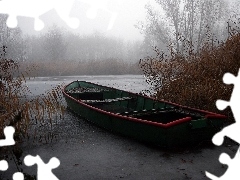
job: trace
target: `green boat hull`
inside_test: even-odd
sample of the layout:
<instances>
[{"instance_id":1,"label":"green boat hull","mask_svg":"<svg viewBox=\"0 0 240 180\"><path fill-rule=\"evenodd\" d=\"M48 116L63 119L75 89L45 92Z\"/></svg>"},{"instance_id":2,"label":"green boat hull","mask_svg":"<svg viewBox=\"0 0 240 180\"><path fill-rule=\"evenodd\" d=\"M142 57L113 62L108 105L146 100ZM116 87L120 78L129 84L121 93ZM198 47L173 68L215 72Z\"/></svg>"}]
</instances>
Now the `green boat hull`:
<instances>
[{"instance_id":1,"label":"green boat hull","mask_svg":"<svg viewBox=\"0 0 240 180\"><path fill-rule=\"evenodd\" d=\"M225 116L210 112L194 109L163 101L159 101L154 99L129 92L102 86L83 81L75 81L67 85L63 90L63 94L67 103L68 108L85 119L97 125L98 126L119 134L133 138L137 140L158 145L162 147L172 147L189 145L198 143L202 141L209 140L221 129L226 118ZM75 89L79 89L80 87L81 91L72 91Z\"/></svg>"}]
</instances>

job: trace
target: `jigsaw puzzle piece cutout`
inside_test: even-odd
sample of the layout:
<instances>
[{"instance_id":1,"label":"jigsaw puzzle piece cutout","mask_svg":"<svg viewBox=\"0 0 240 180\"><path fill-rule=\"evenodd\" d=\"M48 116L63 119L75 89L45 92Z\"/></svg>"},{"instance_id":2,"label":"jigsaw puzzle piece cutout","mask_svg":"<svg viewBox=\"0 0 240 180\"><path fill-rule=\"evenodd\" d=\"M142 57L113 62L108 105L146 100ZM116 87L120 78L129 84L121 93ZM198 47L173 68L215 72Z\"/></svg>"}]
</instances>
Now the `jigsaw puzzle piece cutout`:
<instances>
[{"instance_id":1,"label":"jigsaw puzzle piece cutout","mask_svg":"<svg viewBox=\"0 0 240 180\"><path fill-rule=\"evenodd\" d=\"M233 84L235 84L237 80L237 77L230 73L225 73L223 77L223 82L228 85Z\"/></svg>"},{"instance_id":2,"label":"jigsaw puzzle piece cutout","mask_svg":"<svg viewBox=\"0 0 240 180\"><path fill-rule=\"evenodd\" d=\"M218 177L206 171L206 173L205 171L207 177L213 180L227 180L231 179L232 180L237 179L235 180L239 179L240 175L239 167L240 165L240 148L238 148L237 152L234 158L232 160L229 155L225 153L222 153L219 158L219 162L223 164L228 165L228 168L226 172L220 177ZM233 176L234 174L234 178Z\"/></svg>"},{"instance_id":3,"label":"jigsaw puzzle piece cutout","mask_svg":"<svg viewBox=\"0 0 240 180\"><path fill-rule=\"evenodd\" d=\"M15 172L13 175L13 180L24 180L24 175L20 172Z\"/></svg>"},{"instance_id":4,"label":"jigsaw puzzle piece cutout","mask_svg":"<svg viewBox=\"0 0 240 180\"><path fill-rule=\"evenodd\" d=\"M219 110L224 110L229 105L232 111L236 122L226 127L219 132L214 135L212 139L212 141L214 144L219 146L223 144L225 136L230 138L236 142L240 144L239 130L240 128L240 113L239 109L238 104L240 101L240 93L239 95L240 87L240 69L237 77L232 74L226 72L223 78L223 82L226 84L234 84L234 86L231 97L229 102L222 100L217 100L216 105ZM225 180L233 179L233 174L236 178L235 179L239 179L240 175L239 167L240 165L240 146L234 158L232 160L229 155L225 153L222 153L219 158L220 163L228 165L228 168L224 175L220 177L216 177L216 176L210 173L206 172L206 176L211 179L214 180L220 180L218 179Z\"/></svg>"},{"instance_id":5,"label":"jigsaw puzzle piece cutout","mask_svg":"<svg viewBox=\"0 0 240 180\"><path fill-rule=\"evenodd\" d=\"M240 135L239 137L240 124L236 123L234 123L226 127L219 132L217 133L213 136L212 141L215 145L219 146L223 144L224 138L226 136L238 143L240 144Z\"/></svg>"},{"instance_id":6,"label":"jigsaw puzzle piece cutout","mask_svg":"<svg viewBox=\"0 0 240 180\"><path fill-rule=\"evenodd\" d=\"M222 100L218 100L216 101L216 105L219 110L223 110L227 107L230 106L230 107L232 111L236 122L226 127L216 134L214 136L212 140L212 141L214 144L219 146L222 145L225 136L229 137L230 138L240 144L240 137L238 133L240 128L240 122L238 122L240 119L240 113L239 109L238 104L240 101L240 93L239 95L240 89L240 69L237 77L230 73L225 73L223 77L223 82L227 84L234 84L234 85L231 97L229 102Z\"/></svg>"},{"instance_id":7,"label":"jigsaw puzzle piece cutout","mask_svg":"<svg viewBox=\"0 0 240 180\"><path fill-rule=\"evenodd\" d=\"M240 101L240 93L239 95L240 89L240 69L237 77L230 73L225 73L223 77L223 82L226 84L234 84L234 85L231 97L229 102L221 100L218 100L216 103L216 105L219 110L223 110L224 109L228 106L230 106L234 116L234 117L237 124L238 118L240 121L240 113L239 109L238 104Z\"/></svg>"},{"instance_id":8,"label":"jigsaw puzzle piece cutout","mask_svg":"<svg viewBox=\"0 0 240 180\"><path fill-rule=\"evenodd\" d=\"M1 160L0 163L0 171L6 171L8 168L8 164L6 160Z\"/></svg>"},{"instance_id":9,"label":"jigsaw puzzle piece cutout","mask_svg":"<svg viewBox=\"0 0 240 180\"><path fill-rule=\"evenodd\" d=\"M89 19L95 19L97 15L98 10L102 10L109 13L111 16L107 29L107 30L111 30L115 21L117 17L118 13L113 11L108 8L108 5L110 1L108 0L100 0L96 2L97 1L87 0L78 0L80 1L90 5L90 8L87 10L86 15Z\"/></svg>"},{"instance_id":10,"label":"jigsaw puzzle piece cutout","mask_svg":"<svg viewBox=\"0 0 240 180\"><path fill-rule=\"evenodd\" d=\"M86 16L90 19L95 19L97 15L97 10L99 10L95 7L92 7L88 9L86 13Z\"/></svg>"},{"instance_id":11,"label":"jigsaw puzzle piece cutout","mask_svg":"<svg viewBox=\"0 0 240 180\"><path fill-rule=\"evenodd\" d=\"M55 157L51 158L49 162L46 165L43 161L38 155L34 157L35 156L28 155L24 158L24 162L26 166L31 166L35 164L37 164L38 168L37 177L38 180L46 180L44 179L58 180L58 178L52 173L52 169L54 169L58 167L60 165L60 161L56 158Z\"/></svg>"},{"instance_id":12,"label":"jigsaw puzzle piece cutout","mask_svg":"<svg viewBox=\"0 0 240 180\"><path fill-rule=\"evenodd\" d=\"M5 146L10 146L15 144L14 138L12 137L14 137L14 133L15 131L14 127L10 126L8 126L4 128L4 131L5 139L1 139L0 142L0 147Z\"/></svg>"},{"instance_id":13,"label":"jigsaw puzzle piece cutout","mask_svg":"<svg viewBox=\"0 0 240 180\"><path fill-rule=\"evenodd\" d=\"M35 30L39 31L43 29L44 27L44 23L38 18L42 15L53 9L55 10L60 17L61 18L72 28L77 28L79 24L79 22L77 18L70 18L69 15L71 11L74 1L75 0L20 0L22 1L16 0L4 0L0 1L0 13L7 14L9 15L7 22L8 27L14 28L17 27L18 22L17 20L17 16L20 16L31 17L35 19L34 26Z\"/></svg>"},{"instance_id":14,"label":"jigsaw puzzle piece cutout","mask_svg":"<svg viewBox=\"0 0 240 180\"><path fill-rule=\"evenodd\" d=\"M8 19L7 19L6 23L9 28L16 28L18 24L17 17L14 15L9 15Z\"/></svg>"},{"instance_id":15,"label":"jigsaw puzzle piece cutout","mask_svg":"<svg viewBox=\"0 0 240 180\"><path fill-rule=\"evenodd\" d=\"M58 0L57 3L56 3L54 8L56 12L57 12L59 16L70 28L74 29L78 28L79 24L79 20L77 18L71 17L70 18L70 13L71 11L75 0Z\"/></svg>"},{"instance_id":16,"label":"jigsaw puzzle piece cutout","mask_svg":"<svg viewBox=\"0 0 240 180\"><path fill-rule=\"evenodd\" d=\"M76 29L79 25L79 19L72 17L70 17L70 13L74 4L74 0L0 0L0 13L4 14L8 14L9 16L7 20L7 27L14 28L18 26L17 16L22 16L27 17L34 18L34 28L37 32L44 28L44 23L39 17L44 14L51 10L55 10L62 20L71 28ZM86 14L88 18L92 19L96 18L98 9L100 9L105 11L111 14L111 18L109 22L108 29L109 30L111 29L117 16L117 12L114 12L107 7L109 0L101 0L97 1L87 0L78 0L90 5L90 7Z\"/></svg>"},{"instance_id":17,"label":"jigsaw puzzle piece cutout","mask_svg":"<svg viewBox=\"0 0 240 180\"><path fill-rule=\"evenodd\" d=\"M230 106L230 103L226 101L222 100L217 100L216 102L216 106L220 111L221 109L221 111L225 109L229 106Z\"/></svg>"},{"instance_id":18,"label":"jigsaw puzzle piece cutout","mask_svg":"<svg viewBox=\"0 0 240 180\"><path fill-rule=\"evenodd\" d=\"M7 0L3 0L1 1L0 2L0 13L4 14L8 14L9 16L7 20L7 23L8 27L13 28L17 27L18 22L17 21L17 16L22 16L34 18L35 20L34 26L37 31L42 29L44 26L44 24L39 18L41 15L49 11L54 8L55 4L57 4L57 1L55 0Z\"/></svg>"}]
</instances>

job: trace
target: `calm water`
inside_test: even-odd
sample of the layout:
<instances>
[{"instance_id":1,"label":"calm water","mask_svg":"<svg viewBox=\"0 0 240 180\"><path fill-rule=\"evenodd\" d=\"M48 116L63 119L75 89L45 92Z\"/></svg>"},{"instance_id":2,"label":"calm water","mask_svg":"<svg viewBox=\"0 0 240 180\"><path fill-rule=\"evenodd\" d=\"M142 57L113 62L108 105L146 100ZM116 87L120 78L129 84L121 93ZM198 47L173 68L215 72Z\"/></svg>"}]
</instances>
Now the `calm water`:
<instances>
[{"instance_id":1,"label":"calm water","mask_svg":"<svg viewBox=\"0 0 240 180\"><path fill-rule=\"evenodd\" d=\"M27 81L27 84L34 96L35 95L41 94L43 93L55 86L62 83L66 85L67 84L73 81L77 80L82 81L86 81L108 86L137 93L141 92L142 90L146 90L150 88L150 86L146 83L143 75L106 75L102 76L67 76L47 77L37 77L33 79Z\"/></svg>"}]
</instances>

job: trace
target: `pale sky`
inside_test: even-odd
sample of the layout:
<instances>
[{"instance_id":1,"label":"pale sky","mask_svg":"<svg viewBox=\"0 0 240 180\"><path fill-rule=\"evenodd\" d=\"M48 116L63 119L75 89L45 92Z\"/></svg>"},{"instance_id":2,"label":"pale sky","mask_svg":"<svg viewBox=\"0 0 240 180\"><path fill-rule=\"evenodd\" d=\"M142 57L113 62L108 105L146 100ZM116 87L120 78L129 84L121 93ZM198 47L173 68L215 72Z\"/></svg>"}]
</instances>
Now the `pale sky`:
<instances>
[{"instance_id":1,"label":"pale sky","mask_svg":"<svg viewBox=\"0 0 240 180\"><path fill-rule=\"evenodd\" d=\"M72 31L81 34L90 34L96 31L107 35L108 36L112 36L122 38L126 40L140 40L144 37L140 34L139 30L133 26L139 21L145 20L146 12L144 6L149 2L154 4L154 0L109 0L103 10L103 8L97 11L96 18L90 19L86 16L87 11L91 6L78 0L79 1L75 1L75 2L70 15L76 17L80 20L80 24L78 29ZM32 34L46 32L47 27L51 26L55 24L61 27L62 26L68 30L72 30L66 24L58 15L53 9L47 13L41 16L40 19L44 21L46 27L42 31L38 32L34 31L34 19L28 18L19 18L19 27L25 32ZM113 13L117 14L116 18L111 29L107 30L109 24L112 16L113 18ZM105 0L85 0L92 3L104 1Z\"/></svg>"}]
</instances>

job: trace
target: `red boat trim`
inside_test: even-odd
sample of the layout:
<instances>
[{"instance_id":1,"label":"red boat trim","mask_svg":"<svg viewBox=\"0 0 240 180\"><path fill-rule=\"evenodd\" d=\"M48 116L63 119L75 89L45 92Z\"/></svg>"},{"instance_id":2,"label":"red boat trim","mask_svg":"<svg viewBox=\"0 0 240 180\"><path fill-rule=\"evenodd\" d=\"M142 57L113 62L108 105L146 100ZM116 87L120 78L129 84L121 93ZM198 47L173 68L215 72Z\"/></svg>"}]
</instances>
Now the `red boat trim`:
<instances>
[{"instance_id":1,"label":"red boat trim","mask_svg":"<svg viewBox=\"0 0 240 180\"><path fill-rule=\"evenodd\" d=\"M223 119L228 118L224 115L216 114L209 114L205 115L205 118L218 118Z\"/></svg>"},{"instance_id":2,"label":"red boat trim","mask_svg":"<svg viewBox=\"0 0 240 180\"><path fill-rule=\"evenodd\" d=\"M180 119L174 121L166 124L161 123L157 122L153 122L148 120L140 119L132 117L128 117L123 115L119 115L111 112L105 111L101 109L94 107L82 102L81 100L78 100L72 97L65 92L66 87L75 82L79 82L78 81L74 81L64 87L63 90L63 94L74 101L81 105L89 108L103 114L110 115L114 117L117 117L126 120L142 123L151 125L165 128L169 128L183 123L191 121L192 119L191 117L187 117ZM155 99L147 96L139 95L140 96L160 102L162 102L188 109L198 111L204 113L206 113L205 118L226 118L226 116L215 113L197 109L184 106L178 104L160 100ZM99 86L105 87L107 86L104 86L89 82L86 83L88 83ZM131 94L135 95L135 94L131 92L125 91ZM107 87L111 89L115 89L117 88ZM121 90L123 91L125 90Z\"/></svg>"}]
</instances>

